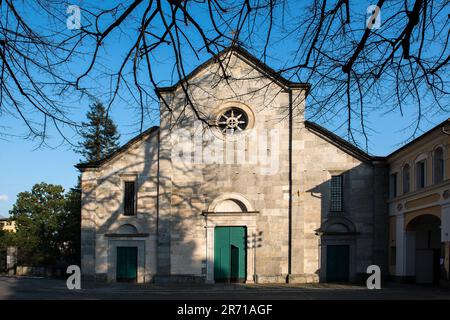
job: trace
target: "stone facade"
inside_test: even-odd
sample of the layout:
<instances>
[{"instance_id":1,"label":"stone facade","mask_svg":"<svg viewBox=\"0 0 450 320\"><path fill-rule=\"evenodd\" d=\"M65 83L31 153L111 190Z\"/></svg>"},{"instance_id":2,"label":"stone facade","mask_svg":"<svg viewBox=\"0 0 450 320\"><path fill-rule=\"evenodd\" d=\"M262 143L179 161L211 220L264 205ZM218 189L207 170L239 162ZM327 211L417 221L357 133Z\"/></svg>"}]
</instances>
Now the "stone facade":
<instances>
[{"instance_id":1,"label":"stone facade","mask_svg":"<svg viewBox=\"0 0 450 320\"><path fill-rule=\"evenodd\" d=\"M122 153L98 168L89 168L83 169L82 180L82 223L81 228L82 250L82 266L83 274L89 278L95 278L114 281L115 269L115 262L110 255L118 245L126 241L141 248L139 258L138 280L142 282L151 280L156 273L157 230L158 176L158 130L150 130L141 139L137 139ZM134 216L123 216L123 182L134 179L137 183L137 210ZM133 226L137 231L135 235L121 231L122 226Z\"/></svg>"},{"instance_id":2,"label":"stone facade","mask_svg":"<svg viewBox=\"0 0 450 320\"><path fill-rule=\"evenodd\" d=\"M116 247L137 247L137 282L184 281L215 282L214 228L221 226L240 226L246 228L246 282L274 283L327 281L327 247L345 245L348 249L348 280L357 280L369 265L376 264L387 271L387 248L388 228L386 199L387 189L387 168L383 160L371 157L321 127L304 120L305 100L309 86L283 79L242 49L235 48L221 53L221 63L211 60L194 71L187 80L173 87L160 89L160 127L151 129L131 141L117 152L100 163L78 165L82 173L82 272L85 277L116 281ZM214 124L221 112L233 107L246 111L248 128L242 133L224 136ZM332 176L342 176L343 209L336 212L330 211L330 183ZM123 216L124 181L136 181L136 215ZM226 64L227 80L222 77L221 64ZM195 105L196 115L188 104ZM206 135L209 139L197 139ZM190 93L186 100L185 90Z\"/></svg>"}]
</instances>

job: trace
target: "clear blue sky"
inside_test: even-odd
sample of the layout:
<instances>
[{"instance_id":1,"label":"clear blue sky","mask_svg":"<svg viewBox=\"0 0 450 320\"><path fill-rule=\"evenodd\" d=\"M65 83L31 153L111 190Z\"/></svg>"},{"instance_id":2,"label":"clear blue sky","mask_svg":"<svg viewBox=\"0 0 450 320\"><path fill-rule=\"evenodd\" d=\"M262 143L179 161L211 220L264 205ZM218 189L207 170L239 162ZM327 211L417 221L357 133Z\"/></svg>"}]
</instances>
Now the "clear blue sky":
<instances>
[{"instance_id":1,"label":"clear blue sky","mask_svg":"<svg viewBox=\"0 0 450 320\"><path fill-rule=\"evenodd\" d=\"M21 122L10 117L0 117L2 126L8 126L16 136L9 137L4 140L0 139L0 216L7 216L19 192L30 190L35 183L44 182L62 185L66 190L75 185L78 173L74 166L80 159L80 155L76 154L68 144L61 144L61 140L57 133L51 130L47 142L51 147L36 148L39 142L24 139L19 135L25 132L25 128ZM410 110L406 108L403 118L399 113L383 114L384 110L372 112L366 121L371 129L369 147L369 152L374 155L387 155L406 141L411 134L411 129L401 130L409 126L415 117L412 104ZM138 116L133 111L133 106L128 105L122 101L118 101L112 111L112 118L118 123L122 143L132 138L138 129L137 120ZM113 65L118 62L123 55L123 48L132 43L125 38L106 45L104 59L108 64ZM169 64L161 63L156 72L160 82L166 85L171 82L172 70ZM447 114L431 114L421 125L422 133L447 118ZM73 104L72 118L82 120L88 108L89 101L80 101ZM197 65L204 61L207 57L203 56L199 62L192 56L186 56L188 70L191 70ZM256 44L251 50L256 55L263 49ZM156 123L154 118L148 118L145 126L149 126ZM276 60L268 61L268 64L276 68ZM275 47L271 53L274 57L278 51ZM169 59L169 56L160 56L160 60ZM73 136L73 143L76 143L79 137ZM327 124L326 126L333 130L333 125Z\"/></svg>"}]
</instances>

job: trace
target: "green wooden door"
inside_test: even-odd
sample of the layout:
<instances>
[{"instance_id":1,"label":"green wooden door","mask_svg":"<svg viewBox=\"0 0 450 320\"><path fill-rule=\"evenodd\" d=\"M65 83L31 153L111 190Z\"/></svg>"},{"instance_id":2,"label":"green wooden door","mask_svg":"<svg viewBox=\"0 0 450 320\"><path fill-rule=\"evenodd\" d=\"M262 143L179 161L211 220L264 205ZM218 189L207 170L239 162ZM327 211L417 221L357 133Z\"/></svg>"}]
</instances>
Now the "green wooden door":
<instances>
[{"instance_id":1,"label":"green wooden door","mask_svg":"<svg viewBox=\"0 0 450 320\"><path fill-rule=\"evenodd\" d=\"M214 277L216 282L243 282L246 277L246 227L216 227L214 237L215 237L214 248Z\"/></svg>"},{"instance_id":2,"label":"green wooden door","mask_svg":"<svg viewBox=\"0 0 450 320\"><path fill-rule=\"evenodd\" d=\"M116 276L116 280L120 282L136 282L137 278L137 247L117 247L117 263Z\"/></svg>"},{"instance_id":3,"label":"green wooden door","mask_svg":"<svg viewBox=\"0 0 450 320\"><path fill-rule=\"evenodd\" d=\"M349 245L327 245L327 259L326 266L327 282L347 282L349 279Z\"/></svg>"}]
</instances>

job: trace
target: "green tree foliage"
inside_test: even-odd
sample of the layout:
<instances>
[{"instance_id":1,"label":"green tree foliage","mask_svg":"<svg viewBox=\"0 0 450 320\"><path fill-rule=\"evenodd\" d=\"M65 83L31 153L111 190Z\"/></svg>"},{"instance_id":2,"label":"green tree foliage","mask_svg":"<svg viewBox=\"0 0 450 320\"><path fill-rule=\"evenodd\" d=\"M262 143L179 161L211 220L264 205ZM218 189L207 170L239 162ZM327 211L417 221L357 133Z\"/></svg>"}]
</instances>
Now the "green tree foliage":
<instances>
[{"instance_id":1,"label":"green tree foliage","mask_svg":"<svg viewBox=\"0 0 450 320\"><path fill-rule=\"evenodd\" d=\"M7 247L5 239L6 233L6 232L0 229L0 273L2 273L6 271L6 249Z\"/></svg>"},{"instance_id":2,"label":"green tree foliage","mask_svg":"<svg viewBox=\"0 0 450 320\"><path fill-rule=\"evenodd\" d=\"M80 265L81 234L81 186L80 179L78 179L78 185L70 190L66 195L66 206L65 215L62 221L61 232L62 241L65 245L64 255L65 261L69 264L75 264Z\"/></svg>"},{"instance_id":3,"label":"green tree foliage","mask_svg":"<svg viewBox=\"0 0 450 320\"><path fill-rule=\"evenodd\" d=\"M4 248L5 244L3 240L4 240L4 235L5 237L6 232L1 229L0 230L0 250L2 250Z\"/></svg>"},{"instance_id":4,"label":"green tree foliage","mask_svg":"<svg viewBox=\"0 0 450 320\"><path fill-rule=\"evenodd\" d=\"M33 186L31 191L22 192L18 195L17 200L10 212L12 219L16 220L17 233L7 236L12 238L9 242L18 247L18 263L23 265L42 266L59 266L80 263L81 204L81 184L79 176L77 185L65 194L63 186L57 185L40 183ZM101 103L94 103L87 114L88 123L84 123L85 129L81 131L82 139L76 151L82 154L87 162L98 161L117 149L119 137L116 126L112 120L108 118L106 110ZM0 243L6 243L6 236L0 232Z\"/></svg>"},{"instance_id":5,"label":"green tree foliage","mask_svg":"<svg viewBox=\"0 0 450 320\"><path fill-rule=\"evenodd\" d=\"M17 231L14 235L14 243L19 249L18 263L26 265L43 266L55 266L67 260L72 249L69 249L73 242L71 233L75 232L74 219L69 209L69 200L73 197L70 192L65 196L63 186L43 183L40 183L33 186L31 191L22 192L18 195L17 200L10 212L11 216L16 222Z\"/></svg>"},{"instance_id":6,"label":"green tree foliage","mask_svg":"<svg viewBox=\"0 0 450 320\"><path fill-rule=\"evenodd\" d=\"M13 235L11 232L5 231L0 229L0 251L6 250L8 246L12 245L13 241ZM0 268L1 270L1 265Z\"/></svg>"},{"instance_id":7,"label":"green tree foliage","mask_svg":"<svg viewBox=\"0 0 450 320\"><path fill-rule=\"evenodd\" d=\"M91 162L99 161L116 150L117 149L120 136L117 131L117 127L113 120L108 117L107 112L102 103L98 102L92 104L88 113L87 112L88 123L83 122L84 129L81 132L82 140L78 145L77 152L83 155L86 161Z\"/></svg>"},{"instance_id":8,"label":"green tree foliage","mask_svg":"<svg viewBox=\"0 0 450 320\"><path fill-rule=\"evenodd\" d=\"M0 273L6 272L6 258L7 248L14 245L14 233L0 229Z\"/></svg>"}]
</instances>

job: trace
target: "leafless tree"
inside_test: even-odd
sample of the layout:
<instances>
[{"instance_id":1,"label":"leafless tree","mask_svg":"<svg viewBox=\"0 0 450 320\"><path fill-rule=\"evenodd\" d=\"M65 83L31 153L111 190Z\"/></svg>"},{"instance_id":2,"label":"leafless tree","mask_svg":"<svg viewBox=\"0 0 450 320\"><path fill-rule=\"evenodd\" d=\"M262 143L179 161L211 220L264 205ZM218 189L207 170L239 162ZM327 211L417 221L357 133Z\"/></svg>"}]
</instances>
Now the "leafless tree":
<instances>
[{"instance_id":1,"label":"leafless tree","mask_svg":"<svg viewBox=\"0 0 450 320\"><path fill-rule=\"evenodd\" d=\"M226 47L240 45L259 57L261 61L275 63L279 74L288 79L312 84L307 109L309 119L326 122L332 118L342 119L341 126L345 126L350 140L356 143L362 140L367 148L370 125L366 124L367 115L376 108L387 113L414 109L416 116L411 129L411 137L418 135L422 123L430 113L448 112L449 13L450 2L446 0L378 0L374 12L367 15L367 5L361 1L339 0L315 0L305 1L283 0L178 0L80 1L82 21L80 29L67 30L65 9L72 3L40 0L28 1L0 0L0 55L1 61L0 114L20 117L25 123L31 136L45 139L47 126L50 122L65 138L63 128L77 129L78 122L70 119L70 106L67 102L81 97L102 98L110 108L118 100L136 107L138 130L142 131L146 121L153 121L158 115L155 90L168 77L159 70L161 65L172 65L171 83L186 77L191 67L188 60L215 57ZM188 82L181 82L187 105L203 121L202 117L189 97ZM110 54L122 41L126 47L120 60L111 61ZM49 18L31 26L29 22L34 18L29 9ZM226 63L222 61L220 71L223 80L227 81ZM278 55L280 47L289 51L282 55ZM381 26L376 25L381 12Z\"/></svg>"}]
</instances>

